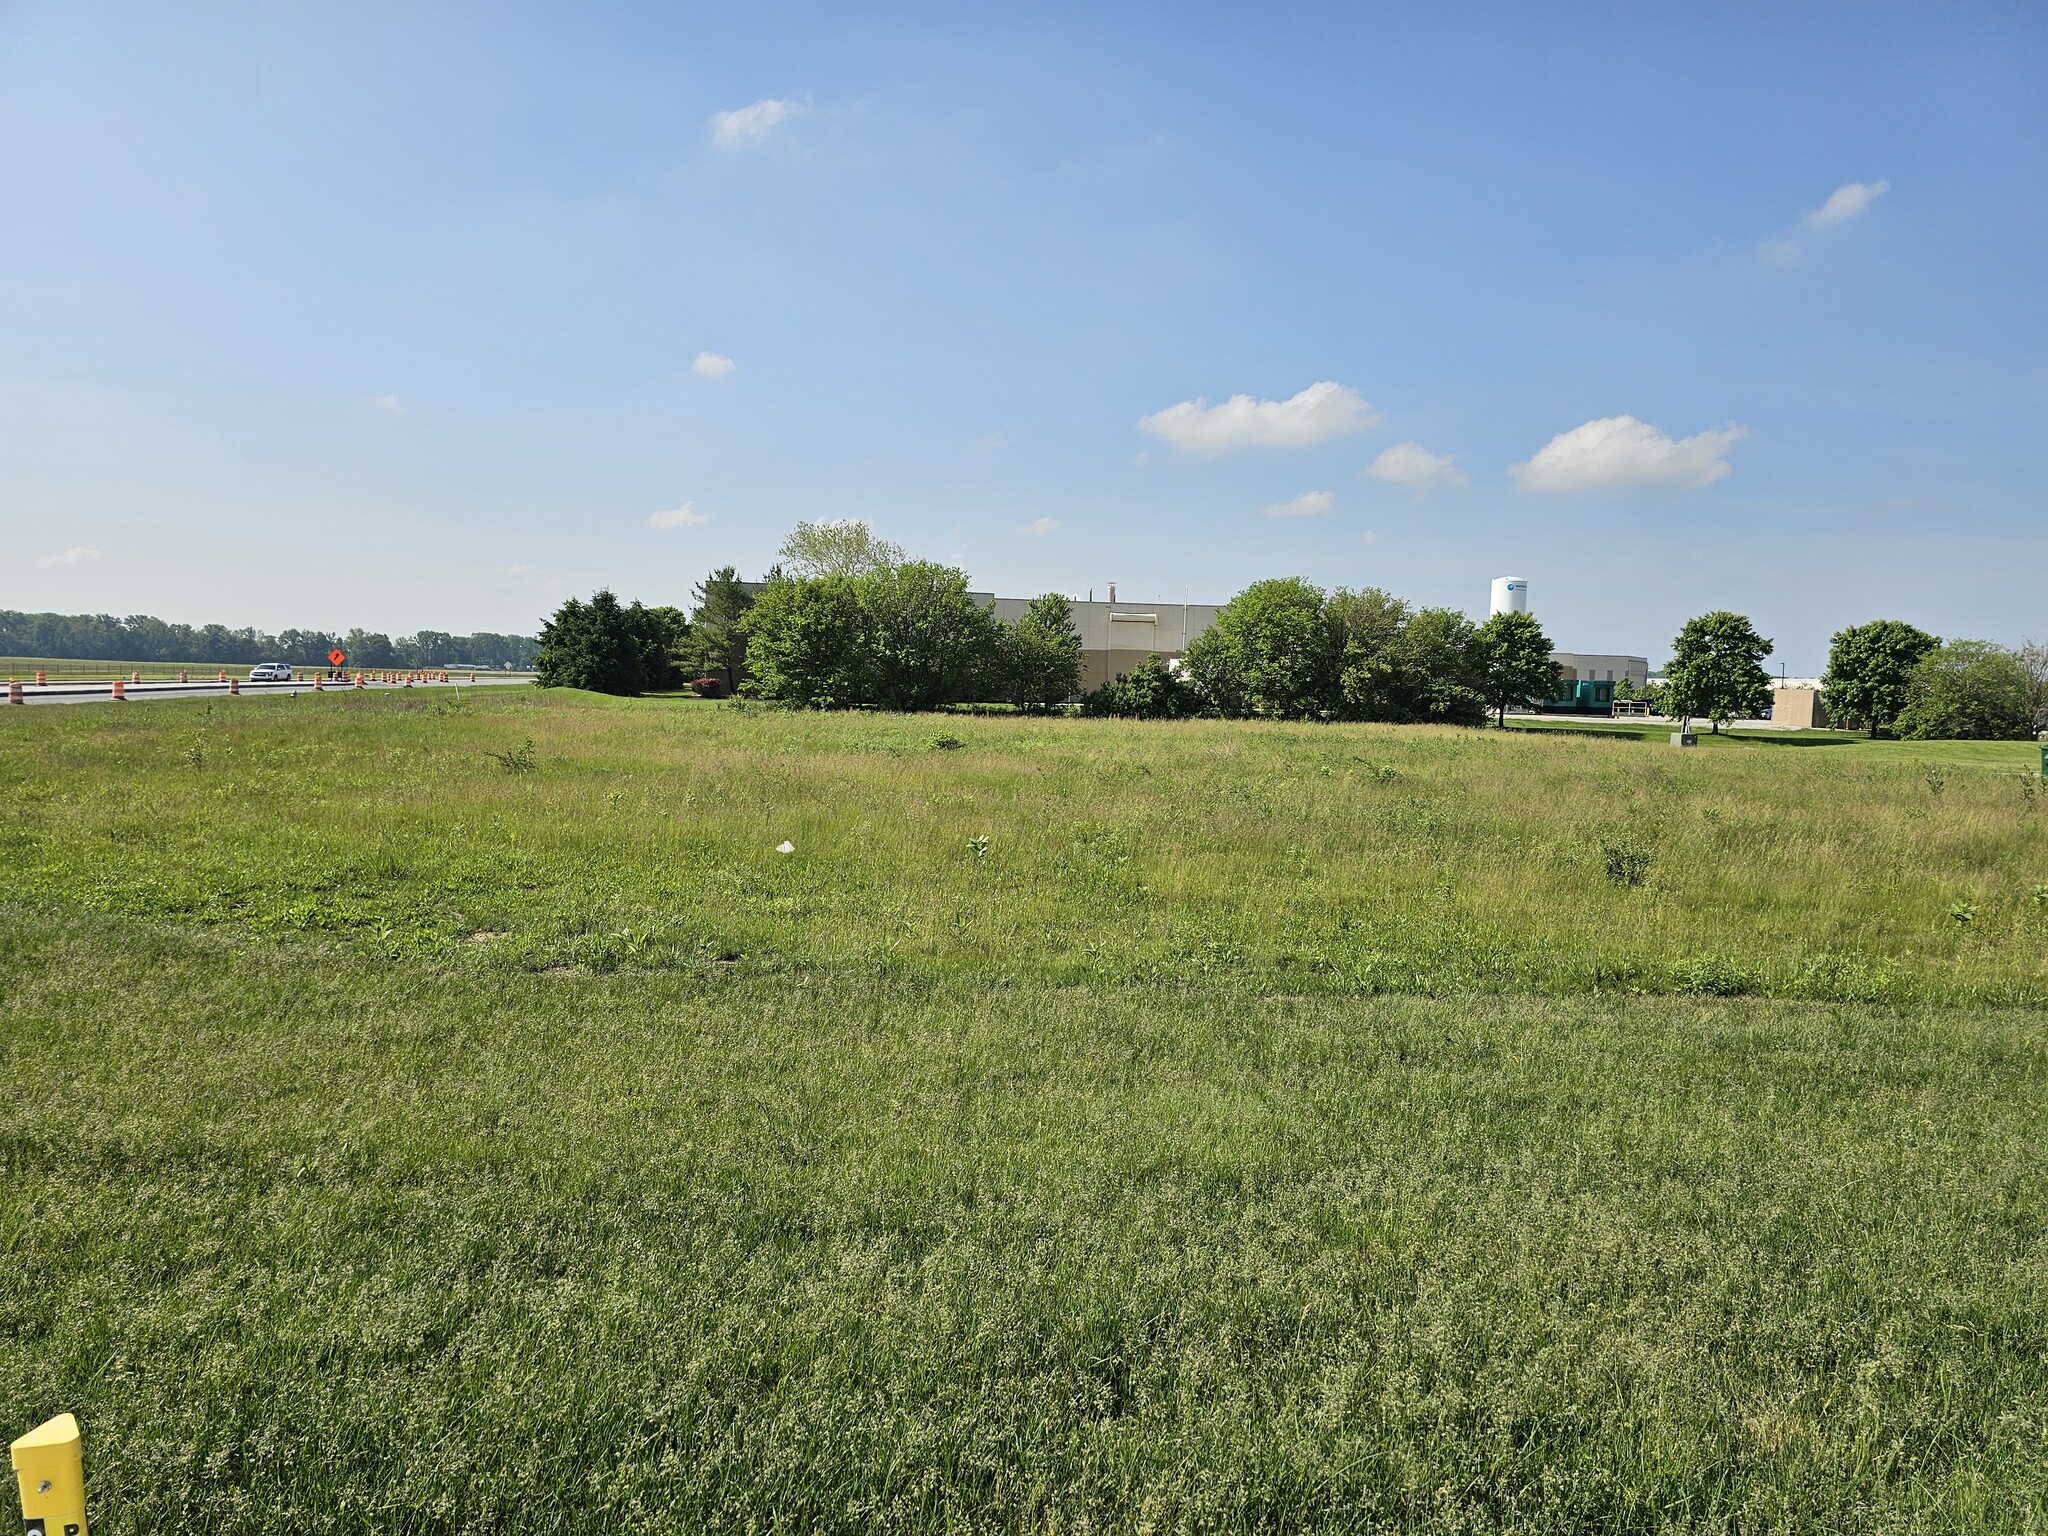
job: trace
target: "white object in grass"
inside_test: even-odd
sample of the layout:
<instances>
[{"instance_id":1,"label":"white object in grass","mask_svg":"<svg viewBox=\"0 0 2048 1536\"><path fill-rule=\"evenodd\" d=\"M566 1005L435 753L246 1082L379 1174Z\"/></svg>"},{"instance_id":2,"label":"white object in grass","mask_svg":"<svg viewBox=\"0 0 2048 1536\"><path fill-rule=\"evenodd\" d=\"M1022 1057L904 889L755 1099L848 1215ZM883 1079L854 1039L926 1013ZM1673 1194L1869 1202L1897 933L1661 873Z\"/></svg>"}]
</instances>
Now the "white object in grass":
<instances>
[{"instance_id":1,"label":"white object in grass","mask_svg":"<svg viewBox=\"0 0 2048 1536\"><path fill-rule=\"evenodd\" d=\"M775 851L784 855L793 854L796 848L792 842L786 840L777 847Z\"/></svg>"}]
</instances>

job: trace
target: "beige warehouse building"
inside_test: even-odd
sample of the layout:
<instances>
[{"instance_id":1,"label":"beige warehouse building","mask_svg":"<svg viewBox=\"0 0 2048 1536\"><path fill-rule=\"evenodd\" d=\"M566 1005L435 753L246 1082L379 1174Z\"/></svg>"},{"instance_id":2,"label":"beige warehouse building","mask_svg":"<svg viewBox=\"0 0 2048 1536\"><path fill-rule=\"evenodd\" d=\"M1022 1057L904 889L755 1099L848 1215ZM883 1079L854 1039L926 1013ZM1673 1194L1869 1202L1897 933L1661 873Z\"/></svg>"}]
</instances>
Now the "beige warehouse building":
<instances>
[{"instance_id":1,"label":"beige warehouse building","mask_svg":"<svg viewBox=\"0 0 2048 1536\"><path fill-rule=\"evenodd\" d=\"M1070 600L1071 615L1082 644L1082 691L1090 691L1142 664L1152 654L1170 660L1180 657L1190 641L1214 625L1219 604L1118 602L1112 587L1110 601ZM1023 617L1030 600L974 594L1007 623Z\"/></svg>"}]
</instances>

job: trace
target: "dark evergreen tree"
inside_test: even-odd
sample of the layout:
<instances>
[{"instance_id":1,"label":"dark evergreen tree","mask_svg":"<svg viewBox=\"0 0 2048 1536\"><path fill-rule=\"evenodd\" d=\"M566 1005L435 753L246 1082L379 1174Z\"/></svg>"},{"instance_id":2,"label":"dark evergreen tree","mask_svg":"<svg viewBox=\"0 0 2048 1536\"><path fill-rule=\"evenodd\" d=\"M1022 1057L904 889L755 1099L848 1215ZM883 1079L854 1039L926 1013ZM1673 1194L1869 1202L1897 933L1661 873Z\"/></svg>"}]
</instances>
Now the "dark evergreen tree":
<instances>
[{"instance_id":1,"label":"dark evergreen tree","mask_svg":"<svg viewBox=\"0 0 2048 1536\"><path fill-rule=\"evenodd\" d=\"M725 566L709 576L694 589L695 607L691 616L691 666L722 680L728 693L737 693L747 673L747 635L741 623L754 601L732 566Z\"/></svg>"},{"instance_id":2,"label":"dark evergreen tree","mask_svg":"<svg viewBox=\"0 0 2048 1536\"><path fill-rule=\"evenodd\" d=\"M635 696L649 689L670 686L676 669L669 653L674 640L668 620L637 602L624 607L608 589L600 589L587 603L569 598L543 627L537 661L538 685L570 687L623 696Z\"/></svg>"}]
</instances>

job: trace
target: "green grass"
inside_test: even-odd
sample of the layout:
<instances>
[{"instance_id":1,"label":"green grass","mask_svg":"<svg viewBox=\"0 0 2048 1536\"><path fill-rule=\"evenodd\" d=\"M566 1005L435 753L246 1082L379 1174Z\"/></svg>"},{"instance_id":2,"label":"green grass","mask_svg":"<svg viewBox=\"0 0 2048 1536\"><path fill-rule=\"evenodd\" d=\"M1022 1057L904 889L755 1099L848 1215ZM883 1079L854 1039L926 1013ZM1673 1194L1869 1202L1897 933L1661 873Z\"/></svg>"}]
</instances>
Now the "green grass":
<instances>
[{"instance_id":1,"label":"green grass","mask_svg":"<svg viewBox=\"0 0 2048 1536\"><path fill-rule=\"evenodd\" d=\"M1873 739L1861 732L1761 727L1728 729L1716 734L1697 722L1695 726L1699 747L1716 750L1737 747L1801 748L1806 747L1855 748L1854 756L1895 763L1906 761L2028 772L2039 771L2039 744L2030 742L1937 741L1903 742ZM1590 718L1580 721L1509 719L1507 730L1625 740L1667 746L1675 727L1672 723Z\"/></svg>"},{"instance_id":2,"label":"green grass","mask_svg":"<svg viewBox=\"0 0 2048 1536\"><path fill-rule=\"evenodd\" d=\"M842 717L494 692L0 714L0 1067L9 1091L0 1114L0 1381L15 1432L62 1408L82 1415L96 1531L838 1530L2037 1531L2048 1529L2048 1020L2040 1005L2045 832L2027 744L1946 762L1908 747L1678 752L1625 741L1388 729ZM1632 837L1644 883L1610 880L1608 852Z\"/></svg>"},{"instance_id":3,"label":"green grass","mask_svg":"<svg viewBox=\"0 0 2048 1536\"><path fill-rule=\"evenodd\" d=\"M1590 717L1580 720L1538 719L1511 717L1506 725L1509 730L1621 738L1669 746L1669 737L1677 730L1676 722ZM1867 740L1861 733L1827 730L1751 727L1733 727L1714 733L1705 722L1695 722L1694 730L1702 747L1718 748L1733 745L1828 746L1855 744Z\"/></svg>"},{"instance_id":4,"label":"green grass","mask_svg":"<svg viewBox=\"0 0 2048 1536\"><path fill-rule=\"evenodd\" d=\"M176 680L182 671L188 671L194 679L215 678L222 666L218 663L128 662L26 657L0 657L0 677L14 677L26 683L32 681L37 672L45 672L50 681L110 680L115 677L128 678L139 671L144 679L153 681ZM254 663L245 662L230 666L228 670L238 676Z\"/></svg>"},{"instance_id":5,"label":"green grass","mask_svg":"<svg viewBox=\"0 0 2048 1536\"><path fill-rule=\"evenodd\" d=\"M1901 744L1805 751L1733 745L1697 754L1603 739L1427 729L837 716L518 692L287 700L0 720L0 845L17 895L66 907L267 932L335 933L369 953L466 969L702 969L1028 977L1064 985L1150 983L1319 992L1745 993L1836 1000L2043 1002L2048 990L2048 807L2031 744L1984 745L1985 770ZM1640 884L1618 884L1606 873L1617 850L1641 863ZM532 771L510 772L496 760L532 739Z\"/></svg>"}]
</instances>

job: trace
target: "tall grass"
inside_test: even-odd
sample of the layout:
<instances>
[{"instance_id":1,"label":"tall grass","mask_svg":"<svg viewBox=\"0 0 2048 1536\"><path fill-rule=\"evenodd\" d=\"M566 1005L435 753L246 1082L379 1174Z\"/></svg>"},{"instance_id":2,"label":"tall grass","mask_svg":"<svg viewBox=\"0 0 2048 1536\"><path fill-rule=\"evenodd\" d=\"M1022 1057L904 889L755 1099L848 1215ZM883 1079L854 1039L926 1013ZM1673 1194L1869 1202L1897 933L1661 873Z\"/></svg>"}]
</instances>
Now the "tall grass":
<instances>
[{"instance_id":1,"label":"tall grass","mask_svg":"<svg viewBox=\"0 0 2048 1536\"><path fill-rule=\"evenodd\" d=\"M0 720L2 888L23 899L269 931L337 934L368 950L478 968L824 967L850 973L929 971L1074 982L1165 982L1315 992L1695 992L1842 999L2039 1001L2048 985L2048 802L2025 743L1999 768L1955 767L1934 787L1928 746L1679 750L1626 741L1430 729L950 718L942 751L928 722L533 695L464 699L351 698Z\"/></svg>"},{"instance_id":2,"label":"tall grass","mask_svg":"<svg viewBox=\"0 0 2048 1536\"><path fill-rule=\"evenodd\" d=\"M749 708L454 692L0 712L0 1423L82 1416L94 1528L108 1532L1029 1531L1661 1532L2042 1531L2048 1524L2048 1016L2038 999L2048 879L2031 755L1851 745L1800 751L1418 730L795 716Z\"/></svg>"}]
</instances>

